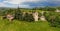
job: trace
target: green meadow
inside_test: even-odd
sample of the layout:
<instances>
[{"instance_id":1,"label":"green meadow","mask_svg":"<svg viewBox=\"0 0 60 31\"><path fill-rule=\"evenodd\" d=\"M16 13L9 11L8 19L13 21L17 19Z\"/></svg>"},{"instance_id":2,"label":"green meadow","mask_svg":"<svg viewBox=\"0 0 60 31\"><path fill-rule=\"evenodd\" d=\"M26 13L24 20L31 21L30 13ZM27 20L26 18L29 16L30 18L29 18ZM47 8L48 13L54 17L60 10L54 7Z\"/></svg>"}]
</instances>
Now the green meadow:
<instances>
[{"instance_id":1,"label":"green meadow","mask_svg":"<svg viewBox=\"0 0 60 31\"><path fill-rule=\"evenodd\" d=\"M7 19L1 20L0 18L0 31L60 31L60 28L52 27L50 27L49 23L46 21L42 22L44 21L32 22L28 22L24 21L14 20L13 22L9 22Z\"/></svg>"}]
</instances>

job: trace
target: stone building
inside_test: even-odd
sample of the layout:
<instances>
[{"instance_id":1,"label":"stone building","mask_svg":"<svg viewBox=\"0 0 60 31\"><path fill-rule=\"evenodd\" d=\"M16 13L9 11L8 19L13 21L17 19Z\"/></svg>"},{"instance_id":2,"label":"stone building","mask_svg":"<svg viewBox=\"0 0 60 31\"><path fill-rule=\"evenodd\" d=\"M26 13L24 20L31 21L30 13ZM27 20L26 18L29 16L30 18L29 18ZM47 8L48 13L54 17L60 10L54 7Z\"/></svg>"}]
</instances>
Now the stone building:
<instances>
[{"instance_id":1,"label":"stone building","mask_svg":"<svg viewBox=\"0 0 60 31\"><path fill-rule=\"evenodd\" d=\"M34 12L33 15L34 21L38 21L38 12Z\"/></svg>"},{"instance_id":2,"label":"stone building","mask_svg":"<svg viewBox=\"0 0 60 31\"><path fill-rule=\"evenodd\" d=\"M8 15L6 16L8 20L9 18L9 21L12 21L14 18L14 16L10 14L6 14Z\"/></svg>"},{"instance_id":3,"label":"stone building","mask_svg":"<svg viewBox=\"0 0 60 31\"><path fill-rule=\"evenodd\" d=\"M45 11L43 11L41 12L42 16L41 15L40 20L45 21L46 21L44 14Z\"/></svg>"},{"instance_id":4,"label":"stone building","mask_svg":"<svg viewBox=\"0 0 60 31\"><path fill-rule=\"evenodd\" d=\"M56 12L60 12L60 10L56 9L55 13Z\"/></svg>"}]
</instances>

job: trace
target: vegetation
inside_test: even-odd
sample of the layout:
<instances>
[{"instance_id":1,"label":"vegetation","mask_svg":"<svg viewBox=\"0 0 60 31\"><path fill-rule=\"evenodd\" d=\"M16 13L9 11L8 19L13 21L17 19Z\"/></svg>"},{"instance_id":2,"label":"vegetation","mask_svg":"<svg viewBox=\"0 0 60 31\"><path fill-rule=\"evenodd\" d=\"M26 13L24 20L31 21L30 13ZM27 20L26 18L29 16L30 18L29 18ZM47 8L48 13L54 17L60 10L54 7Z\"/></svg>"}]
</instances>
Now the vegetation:
<instances>
[{"instance_id":1,"label":"vegetation","mask_svg":"<svg viewBox=\"0 0 60 31\"><path fill-rule=\"evenodd\" d=\"M16 9L17 8L13 9L15 8L6 9L2 8L4 9L0 9L0 18L1 16L0 21L0 31L60 31L59 28L60 30L60 12L55 12L56 8L55 8L51 7L36 8L31 9L19 8L19 7ZM34 19L31 13L36 12L38 12L39 15L37 16L41 17L42 16L41 12L44 11L43 17L44 15L47 21L43 21L39 20L38 22L34 22L33 23ZM6 14L10 14L14 16L14 20L11 22L8 21L8 19L1 19L2 17L8 15ZM58 9L60 10L60 7L57 8ZM24 16L23 13L23 12L25 12ZM26 22L27 21L29 22Z\"/></svg>"},{"instance_id":2,"label":"vegetation","mask_svg":"<svg viewBox=\"0 0 60 31\"><path fill-rule=\"evenodd\" d=\"M50 22L51 26L56 27L60 27L60 13L55 12L51 12L45 15L48 22Z\"/></svg>"},{"instance_id":3,"label":"vegetation","mask_svg":"<svg viewBox=\"0 0 60 31\"><path fill-rule=\"evenodd\" d=\"M49 23L47 21L43 22L42 21L34 22L28 22L24 21L14 20L11 24L7 19L3 20L0 19L0 31L60 31L60 28L54 27L50 27Z\"/></svg>"}]
</instances>

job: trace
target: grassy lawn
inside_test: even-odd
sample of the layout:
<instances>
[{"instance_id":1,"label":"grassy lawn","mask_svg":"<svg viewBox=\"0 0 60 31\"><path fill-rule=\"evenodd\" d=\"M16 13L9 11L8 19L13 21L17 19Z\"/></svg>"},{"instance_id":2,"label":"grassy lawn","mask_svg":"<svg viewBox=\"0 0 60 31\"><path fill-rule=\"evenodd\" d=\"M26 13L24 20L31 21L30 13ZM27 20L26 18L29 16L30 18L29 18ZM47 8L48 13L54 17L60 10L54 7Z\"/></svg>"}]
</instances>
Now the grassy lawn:
<instances>
[{"instance_id":1,"label":"grassy lawn","mask_svg":"<svg viewBox=\"0 0 60 31\"><path fill-rule=\"evenodd\" d=\"M50 27L48 23L49 22L44 22L40 21L36 22L31 22L21 21L15 20L11 23L7 20L1 20L0 18L0 31L60 31L60 28Z\"/></svg>"}]
</instances>

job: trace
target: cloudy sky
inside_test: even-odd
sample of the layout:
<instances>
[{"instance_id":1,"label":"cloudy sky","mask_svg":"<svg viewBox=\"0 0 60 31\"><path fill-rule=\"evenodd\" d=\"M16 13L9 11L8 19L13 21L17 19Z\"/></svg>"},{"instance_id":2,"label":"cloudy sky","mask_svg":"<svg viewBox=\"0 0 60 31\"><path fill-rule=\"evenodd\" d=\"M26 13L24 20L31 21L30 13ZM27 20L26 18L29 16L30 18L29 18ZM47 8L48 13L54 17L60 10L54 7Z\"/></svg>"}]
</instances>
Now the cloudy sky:
<instances>
[{"instance_id":1,"label":"cloudy sky","mask_svg":"<svg viewBox=\"0 0 60 31\"><path fill-rule=\"evenodd\" d=\"M19 7L25 8L36 7L49 6L60 6L60 0L0 0L0 7L18 7L19 4Z\"/></svg>"}]
</instances>

